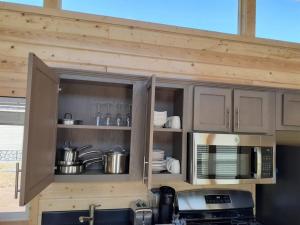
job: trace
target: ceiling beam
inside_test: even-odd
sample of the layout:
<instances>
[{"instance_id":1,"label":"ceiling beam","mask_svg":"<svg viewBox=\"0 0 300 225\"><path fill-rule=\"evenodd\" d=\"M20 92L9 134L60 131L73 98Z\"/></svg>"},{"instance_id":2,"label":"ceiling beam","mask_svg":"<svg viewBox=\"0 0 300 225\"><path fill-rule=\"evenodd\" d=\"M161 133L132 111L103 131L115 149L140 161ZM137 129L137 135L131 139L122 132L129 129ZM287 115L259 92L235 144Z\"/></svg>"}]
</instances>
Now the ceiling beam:
<instances>
[{"instance_id":1,"label":"ceiling beam","mask_svg":"<svg viewBox=\"0 0 300 225\"><path fill-rule=\"evenodd\" d=\"M56 9L61 9L61 0L44 0L44 6L45 8Z\"/></svg>"},{"instance_id":2,"label":"ceiling beam","mask_svg":"<svg viewBox=\"0 0 300 225\"><path fill-rule=\"evenodd\" d=\"M239 17L238 30L240 35L250 37L255 37L256 29L256 0L239 0L239 8L238 19Z\"/></svg>"}]
</instances>

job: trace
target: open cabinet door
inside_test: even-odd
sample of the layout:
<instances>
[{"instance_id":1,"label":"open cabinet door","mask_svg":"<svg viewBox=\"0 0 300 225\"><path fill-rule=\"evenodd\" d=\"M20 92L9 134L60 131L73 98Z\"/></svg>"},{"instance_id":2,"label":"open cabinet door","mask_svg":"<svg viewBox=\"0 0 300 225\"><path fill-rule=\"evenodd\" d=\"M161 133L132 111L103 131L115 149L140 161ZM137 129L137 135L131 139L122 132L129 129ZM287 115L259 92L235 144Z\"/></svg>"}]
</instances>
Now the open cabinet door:
<instances>
[{"instance_id":1,"label":"open cabinet door","mask_svg":"<svg viewBox=\"0 0 300 225\"><path fill-rule=\"evenodd\" d=\"M155 89L156 77L152 76L149 80L147 84L147 111L146 132L146 148L144 164L145 169L144 178L145 182L149 190L151 188L152 176L152 162L153 142L153 121L154 117L155 97Z\"/></svg>"},{"instance_id":2,"label":"open cabinet door","mask_svg":"<svg viewBox=\"0 0 300 225\"><path fill-rule=\"evenodd\" d=\"M30 53L29 55L28 68L28 78L27 85L26 106L23 147L22 168L20 198L20 204L21 206L25 205L38 194L54 180L55 151L56 145L57 104L58 96L59 80L55 73L34 54Z\"/></svg>"}]
</instances>

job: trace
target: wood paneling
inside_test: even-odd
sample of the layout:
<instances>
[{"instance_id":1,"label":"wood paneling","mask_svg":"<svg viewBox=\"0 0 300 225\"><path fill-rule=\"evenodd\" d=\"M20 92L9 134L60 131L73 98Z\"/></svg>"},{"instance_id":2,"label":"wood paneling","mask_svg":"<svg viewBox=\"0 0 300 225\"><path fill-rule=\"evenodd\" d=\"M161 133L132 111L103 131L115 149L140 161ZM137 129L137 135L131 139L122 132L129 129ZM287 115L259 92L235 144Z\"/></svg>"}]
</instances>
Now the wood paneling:
<instances>
[{"instance_id":1,"label":"wood paneling","mask_svg":"<svg viewBox=\"0 0 300 225\"><path fill-rule=\"evenodd\" d=\"M132 73L144 75L156 74L160 76L175 77L185 77L189 79L218 82L252 85L291 88L297 89L300 83L300 48L296 45L287 46L282 44L273 45L265 41L247 41L229 36L203 33L184 34L178 31L168 32L162 27L162 31L151 29L153 25L142 28L137 22L135 26L126 26L122 24L113 23L103 19L98 21L83 19L77 19L69 13L56 13L50 16L48 11L37 12L37 9L25 12L11 9L5 5L0 11L0 52L0 72L4 71L12 76L17 72L23 73L22 82L16 82L19 78L12 81L8 75L1 77L3 84L0 94L5 95L24 95L25 81L26 77L27 55L29 51L33 51L50 65L122 73Z\"/></svg>"},{"instance_id":2,"label":"wood paneling","mask_svg":"<svg viewBox=\"0 0 300 225\"><path fill-rule=\"evenodd\" d=\"M28 52L34 52L50 66L126 74L145 75L150 76L154 73L158 76L216 82L300 89L300 46L296 44L231 35L172 27L168 26L90 15L74 13L44 8L28 7L4 3L0 3L0 96L25 96L26 92L27 68L27 60ZM41 211L48 210L87 209L88 204L100 201L105 208L128 207L130 201L139 198L146 198L148 194L145 184L136 182L117 183L70 184L57 183L53 184L32 201L30 207L31 215L29 223L34 225L41 223ZM195 188L200 188L184 183L167 183L179 190ZM247 189L255 193L255 185L235 185L223 187Z\"/></svg>"}]
</instances>

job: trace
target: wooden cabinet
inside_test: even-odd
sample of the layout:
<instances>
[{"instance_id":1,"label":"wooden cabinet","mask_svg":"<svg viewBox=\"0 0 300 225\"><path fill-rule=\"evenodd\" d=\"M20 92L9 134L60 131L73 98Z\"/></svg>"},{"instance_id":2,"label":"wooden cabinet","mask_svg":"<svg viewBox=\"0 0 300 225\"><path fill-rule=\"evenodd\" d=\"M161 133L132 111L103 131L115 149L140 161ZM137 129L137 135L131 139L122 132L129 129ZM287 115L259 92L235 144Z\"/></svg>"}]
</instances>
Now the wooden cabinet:
<instances>
[{"instance_id":1,"label":"wooden cabinet","mask_svg":"<svg viewBox=\"0 0 300 225\"><path fill-rule=\"evenodd\" d=\"M193 129L203 131L226 132L251 133L272 133L274 129L275 96L273 91L269 91L244 90L240 89L220 88L197 86L194 91L194 116Z\"/></svg>"},{"instance_id":2,"label":"wooden cabinet","mask_svg":"<svg viewBox=\"0 0 300 225\"><path fill-rule=\"evenodd\" d=\"M194 117L193 124L194 130L213 131L226 132L230 132L232 129L231 119L232 115L232 89L224 88L216 88L210 87L196 86L194 92Z\"/></svg>"},{"instance_id":3,"label":"wooden cabinet","mask_svg":"<svg viewBox=\"0 0 300 225\"><path fill-rule=\"evenodd\" d=\"M266 133L270 132L273 126L274 122L273 117L274 119L274 114L275 104L272 104L274 98L274 94L272 92L249 90L234 90L234 131L237 132L262 133Z\"/></svg>"},{"instance_id":4,"label":"wooden cabinet","mask_svg":"<svg viewBox=\"0 0 300 225\"><path fill-rule=\"evenodd\" d=\"M159 181L176 180L180 180L184 181L186 178L186 149L187 147L186 116L188 108L187 105L188 100L187 91L187 87L183 85L164 83L161 82L154 77L152 77L149 83L148 88L147 127L147 132L146 136L147 142L147 149L144 162L145 168L144 178L147 182L148 188L151 188L155 182ZM166 171L160 172L153 172L153 150L163 150L165 153L165 157L171 157L180 161L180 174L172 174ZM167 111L168 117L173 116L179 116L181 121L181 129L165 128L159 127L161 128L154 127L154 111Z\"/></svg>"},{"instance_id":5,"label":"wooden cabinet","mask_svg":"<svg viewBox=\"0 0 300 225\"><path fill-rule=\"evenodd\" d=\"M24 148L22 167L21 192L20 204L25 205L53 181L60 181L64 182L75 181L81 182L86 181L109 181L142 180L142 162L144 154L145 138L144 132L145 128L144 122L146 110L145 78L140 79L128 76L104 75L81 71L55 70L51 69L33 54L29 55L29 66L25 125ZM95 150L106 150L118 145L127 150L129 154L129 166L125 174L104 174L102 163L97 163L90 167L83 173L79 175L63 175L55 174L55 165L58 160L62 160L63 146L66 141L70 141L72 146L93 145ZM109 126L96 124L96 116L99 110L97 106L101 103L132 105L132 109L130 113L131 121L130 126L110 124ZM82 119L82 125L67 125L57 124L59 118L63 118L65 113L71 113L74 119ZM115 116L117 112L110 108L111 116Z\"/></svg>"},{"instance_id":6,"label":"wooden cabinet","mask_svg":"<svg viewBox=\"0 0 300 225\"><path fill-rule=\"evenodd\" d=\"M276 129L279 130L300 130L300 93L280 92L278 92L276 96Z\"/></svg>"},{"instance_id":7,"label":"wooden cabinet","mask_svg":"<svg viewBox=\"0 0 300 225\"><path fill-rule=\"evenodd\" d=\"M59 80L56 74L51 71L42 61L32 54L29 55L29 63L27 87L26 106L24 130L24 138L22 164L21 186L20 199L20 205L25 205L36 195L51 183L54 179L55 152L56 146L56 135L57 113L57 104L59 85Z\"/></svg>"}]
</instances>

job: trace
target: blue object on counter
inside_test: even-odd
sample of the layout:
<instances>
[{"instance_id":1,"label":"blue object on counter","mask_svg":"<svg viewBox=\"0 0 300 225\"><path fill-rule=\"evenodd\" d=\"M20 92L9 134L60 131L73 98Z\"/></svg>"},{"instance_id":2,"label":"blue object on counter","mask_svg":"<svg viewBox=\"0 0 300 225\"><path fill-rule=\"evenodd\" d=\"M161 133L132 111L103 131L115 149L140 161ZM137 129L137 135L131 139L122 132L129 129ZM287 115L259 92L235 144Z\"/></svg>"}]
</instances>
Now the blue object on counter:
<instances>
[{"instance_id":1,"label":"blue object on counter","mask_svg":"<svg viewBox=\"0 0 300 225\"><path fill-rule=\"evenodd\" d=\"M78 211L69 211L47 212L43 212L42 215L42 220L41 224L44 225L88 225L88 222L84 223L80 223L79 221L79 217L82 216L89 216L89 211L87 210L82 210ZM130 225L130 209L112 209L108 210L96 210L95 213L95 219L94 224L97 225Z\"/></svg>"}]
</instances>

